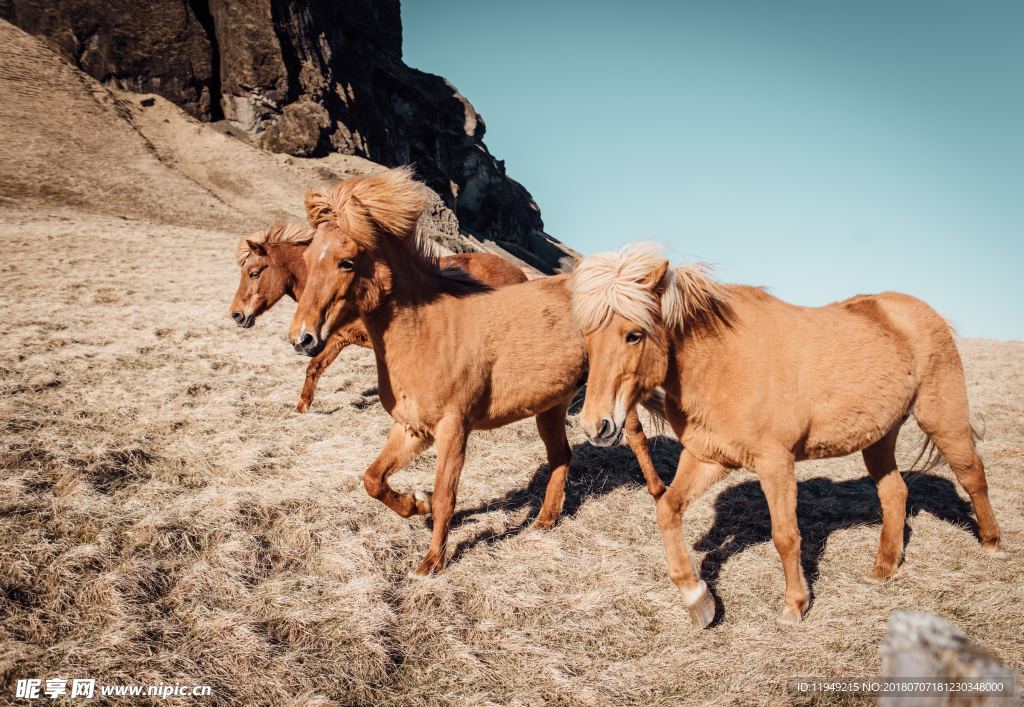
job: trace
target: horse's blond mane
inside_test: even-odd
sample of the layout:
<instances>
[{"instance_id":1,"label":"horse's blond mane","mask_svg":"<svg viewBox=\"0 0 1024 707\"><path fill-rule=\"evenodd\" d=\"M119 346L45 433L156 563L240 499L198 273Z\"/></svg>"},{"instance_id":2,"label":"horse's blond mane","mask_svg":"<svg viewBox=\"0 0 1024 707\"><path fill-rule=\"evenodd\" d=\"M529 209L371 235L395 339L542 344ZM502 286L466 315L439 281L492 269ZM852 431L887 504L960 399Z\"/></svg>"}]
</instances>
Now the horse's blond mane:
<instances>
[{"instance_id":1,"label":"horse's blond mane","mask_svg":"<svg viewBox=\"0 0 1024 707\"><path fill-rule=\"evenodd\" d=\"M307 218L313 229L322 223L332 221L361 246L375 250L382 235L396 238L412 251L424 255L429 255L429 249L417 233L417 226L427 201L426 186L414 179L411 167L400 167L345 180L326 191L310 190L305 199Z\"/></svg>"},{"instance_id":2,"label":"horse's blond mane","mask_svg":"<svg viewBox=\"0 0 1024 707\"><path fill-rule=\"evenodd\" d=\"M670 330L681 329L689 322L728 321L731 314L729 291L711 276L704 264L669 266L660 282L651 284L650 277L660 266L669 264L657 243L631 242L615 252L602 253L582 258L574 271L571 284L573 319L581 331L588 332L605 326L615 313L637 324L650 334L660 322Z\"/></svg>"},{"instance_id":3,"label":"horse's blond mane","mask_svg":"<svg viewBox=\"0 0 1024 707\"><path fill-rule=\"evenodd\" d=\"M277 243L305 244L311 241L315 233L315 229L304 223L291 223L287 224L275 225L263 230L253 232L240 239L236 253L237 264L241 267L251 250L247 241L270 244Z\"/></svg>"}]
</instances>

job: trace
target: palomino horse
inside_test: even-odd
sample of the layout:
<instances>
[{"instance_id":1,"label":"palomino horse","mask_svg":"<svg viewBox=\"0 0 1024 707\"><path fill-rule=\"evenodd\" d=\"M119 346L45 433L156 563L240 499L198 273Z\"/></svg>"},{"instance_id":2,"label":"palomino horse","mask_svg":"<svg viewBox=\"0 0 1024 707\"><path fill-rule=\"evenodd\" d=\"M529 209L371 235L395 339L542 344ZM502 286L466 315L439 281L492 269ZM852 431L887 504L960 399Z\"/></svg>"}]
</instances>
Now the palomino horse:
<instances>
[{"instance_id":1,"label":"palomino horse","mask_svg":"<svg viewBox=\"0 0 1024 707\"><path fill-rule=\"evenodd\" d=\"M948 323L926 304L910 296L894 293L863 295L815 309L790 305L757 288L720 284L694 266L670 267L654 245L641 243L581 260L571 284L573 317L585 337L590 367L581 424L594 445L605 445L616 436L624 421L623 412L656 386L665 387L665 414L684 447L674 480L656 506L670 571L696 626L705 627L714 619L714 603L705 584L693 571L681 534L683 510L732 468L745 467L757 473L770 510L773 542L781 557L785 576L785 607L779 622L796 625L808 608L810 598L800 561L795 460L842 456L861 449L869 473L876 483L883 516L879 549L870 577L879 581L890 577L901 560L907 491L893 454L901 425L911 413L947 461L972 500L984 548L998 552L1000 535L988 497L984 468L975 451L962 365Z\"/></svg>"},{"instance_id":2,"label":"palomino horse","mask_svg":"<svg viewBox=\"0 0 1024 707\"><path fill-rule=\"evenodd\" d=\"M297 300L305 286L306 268L302 255L316 231L305 224L276 225L240 239L236 256L241 272L239 286L231 306L231 317L239 327L250 328L259 315L267 311L285 295ZM323 350L308 363L304 383L296 409L300 413L309 410L319 378L345 347L352 344L366 348L371 348L365 328L358 316L340 324L327 341ZM494 288L527 281L523 271L507 260L488 252L454 254L440 259L440 267L463 270L482 283Z\"/></svg>"},{"instance_id":3,"label":"palomino horse","mask_svg":"<svg viewBox=\"0 0 1024 707\"><path fill-rule=\"evenodd\" d=\"M565 428L566 411L586 371L583 341L571 322L567 275L548 277L495 290L480 286L456 271L441 270L416 237L416 225L422 210L425 188L401 168L341 182L328 192L310 192L305 200L309 220L318 230L305 254L308 278L288 335L296 348L312 356L339 323L354 313L362 318L376 355L380 401L395 420L383 449L364 474L365 490L401 516L433 513L433 534L430 549L415 573L426 574L441 570L445 564L446 544L469 432L493 428L533 415L546 449L551 475L535 525L550 528L560 515L571 454ZM438 455L433 496L397 493L387 479L407 464L434 441ZM657 498L665 489L651 462L635 409L629 410L626 439L639 460L650 492Z\"/></svg>"}]
</instances>

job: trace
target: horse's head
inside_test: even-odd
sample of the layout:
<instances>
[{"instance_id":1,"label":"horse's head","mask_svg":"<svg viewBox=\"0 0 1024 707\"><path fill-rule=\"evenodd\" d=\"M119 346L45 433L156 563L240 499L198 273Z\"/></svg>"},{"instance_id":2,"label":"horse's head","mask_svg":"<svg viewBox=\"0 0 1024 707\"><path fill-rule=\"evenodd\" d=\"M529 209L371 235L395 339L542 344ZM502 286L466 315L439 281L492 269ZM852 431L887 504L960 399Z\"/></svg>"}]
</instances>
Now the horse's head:
<instances>
[{"instance_id":1,"label":"horse's head","mask_svg":"<svg viewBox=\"0 0 1024 707\"><path fill-rule=\"evenodd\" d=\"M573 316L584 337L588 356L588 374L585 403L581 415L582 426L590 442L597 446L611 446L621 441L627 412L664 381L668 363L668 345L666 333L659 316L659 301L669 264L651 245L631 244L617 253L607 253L586 257L577 263L571 284Z\"/></svg>"},{"instance_id":2,"label":"horse's head","mask_svg":"<svg viewBox=\"0 0 1024 707\"><path fill-rule=\"evenodd\" d=\"M342 323L376 309L392 287L390 255L397 248L405 248L415 237L416 227L424 206L424 187L413 179L409 170L400 168L345 180L327 192L311 191L306 196L307 219L317 231L305 253L306 283L289 331L289 338L298 352L313 356L320 352L328 336Z\"/></svg>"},{"instance_id":3,"label":"horse's head","mask_svg":"<svg viewBox=\"0 0 1024 707\"><path fill-rule=\"evenodd\" d=\"M607 446L617 443L621 437L627 412L664 382L668 368L672 337L689 324L713 326L728 322L731 315L728 291L698 266L671 267L654 243L630 243L615 253L604 253L584 258L578 263L571 282L573 318L585 339L589 367L586 398L581 417L583 429L592 443L598 446Z\"/></svg>"},{"instance_id":4,"label":"horse's head","mask_svg":"<svg viewBox=\"0 0 1024 707\"><path fill-rule=\"evenodd\" d=\"M312 238L312 230L303 224L291 224L271 227L265 231L257 232L241 240L236 255L240 270L240 281L230 309L230 315L237 325L244 328L252 327L257 317L268 310L287 294L293 295L297 286L294 265L289 264L287 251L301 248Z\"/></svg>"}]
</instances>

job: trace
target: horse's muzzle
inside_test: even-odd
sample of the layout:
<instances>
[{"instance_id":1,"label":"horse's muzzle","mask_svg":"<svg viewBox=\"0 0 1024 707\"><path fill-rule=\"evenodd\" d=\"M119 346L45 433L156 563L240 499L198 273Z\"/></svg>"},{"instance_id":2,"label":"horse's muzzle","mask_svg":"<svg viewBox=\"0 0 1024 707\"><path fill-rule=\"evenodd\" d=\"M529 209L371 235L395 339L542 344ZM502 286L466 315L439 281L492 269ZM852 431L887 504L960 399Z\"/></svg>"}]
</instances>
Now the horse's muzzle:
<instances>
[{"instance_id":1,"label":"horse's muzzle","mask_svg":"<svg viewBox=\"0 0 1024 707\"><path fill-rule=\"evenodd\" d=\"M231 312L231 317L237 325L242 328L249 328L253 326L255 321L255 315L253 314L246 315L238 311Z\"/></svg>"},{"instance_id":2,"label":"horse's muzzle","mask_svg":"<svg viewBox=\"0 0 1024 707\"><path fill-rule=\"evenodd\" d=\"M312 357L318 355L323 349L324 343L315 333L305 332L294 346L296 352Z\"/></svg>"},{"instance_id":3,"label":"horse's muzzle","mask_svg":"<svg viewBox=\"0 0 1024 707\"><path fill-rule=\"evenodd\" d=\"M601 447L609 447L614 446L620 443L622 439L624 431L624 426L617 425L610 417L603 417L596 435L587 435L588 439L594 446Z\"/></svg>"}]
</instances>

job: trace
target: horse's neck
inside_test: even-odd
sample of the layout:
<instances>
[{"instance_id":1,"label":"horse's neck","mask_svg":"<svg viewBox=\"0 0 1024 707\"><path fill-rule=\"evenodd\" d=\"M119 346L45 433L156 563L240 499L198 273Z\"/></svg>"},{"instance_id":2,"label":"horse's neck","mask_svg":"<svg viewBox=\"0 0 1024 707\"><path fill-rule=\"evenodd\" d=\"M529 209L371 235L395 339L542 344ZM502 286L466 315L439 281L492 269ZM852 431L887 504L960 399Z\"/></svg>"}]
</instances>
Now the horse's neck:
<instances>
[{"instance_id":1,"label":"horse's neck","mask_svg":"<svg viewBox=\"0 0 1024 707\"><path fill-rule=\"evenodd\" d=\"M303 255L307 245L291 244L279 244L276 249L279 261L288 274L285 286L285 292L297 301L301 296L306 282L306 267Z\"/></svg>"},{"instance_id":2,"label":"horse's neck","mask_svg":"<svg viewBox=\"0 0 1024 707\"><path fill-rule=\"evenodd\" d=\"M672 334L670 350L670 384L666 386L666 393L674 398L681 410L689 416L697 413L703 394L703 382L709 371L723 357L721 336L712 331L696 331L685 328Z\"/></svg>"},{"instance_id":3,"label":"horse's neck","mask_svg":"<svg viewBox=\"0 0 1024 707\"><path fill-rule=\"evenodd\" d=\"M376 296L375 306L371 308L364 303L358 309L366 327L371 342L378 355L386 361L402 347L388 344L400 340L408 340L417 335L424 322L425 310L438 301L440 296L454 287L453 283L433 265L407 253L390 253L391 257L385 257L385 265L391 271L386 278L390 283L388 290ZM383 274L379 272L375 277L379 281Z\"/></svg>"}]
</instances>

